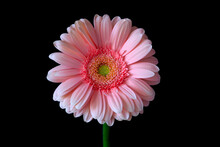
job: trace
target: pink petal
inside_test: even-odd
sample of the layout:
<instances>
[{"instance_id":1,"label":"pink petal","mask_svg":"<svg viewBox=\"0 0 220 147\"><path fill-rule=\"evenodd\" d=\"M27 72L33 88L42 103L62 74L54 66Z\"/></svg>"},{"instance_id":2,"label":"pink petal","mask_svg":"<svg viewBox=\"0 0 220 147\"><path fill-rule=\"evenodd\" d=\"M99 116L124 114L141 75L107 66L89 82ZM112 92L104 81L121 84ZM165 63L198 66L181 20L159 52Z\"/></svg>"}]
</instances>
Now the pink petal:
<instances>
[{"instance_id":1,"label":"pink petal","mask_svg":"<svg viewBox=\"0 0 220 147\"><path fill-rule=\"evenodd\" d=\"M85 110L86 109L80 109L75 112L73 113L75 114L73 114L75 118L80 117L82 114L83 116L83 114Z\"/></svg>"},{"instance_id":2,"label":"pink petal","mask_svg":"<svg viewBox=\"0 0 220 147\"><path fill-rule=\"evenodd\" d=\"M100 92L103 94L101 94L102 96L103 104L102 111L100 115L97 119L100 124L105 124L103 123L107 122L112 118L113 112L109 106L107 99L107 97L105 93L104 92Z\"/></svg>"},{"instance_id":3,"label":"pink petal","mask_svg":"<svg viewBox=\"0 0 220 147\"><path fill-rule=\"evenodd\" d=\"M65 108L70 106L68 104L69 98L66 97L64 98L60 101L59 105L61 109L65 109Z\"/></svg>"},{"instance_id":4,"label":"pink petal","mask_svg":"<svg viewBox=\"0 0 220 147\"><path fill-rule=\"evenodd\" d=\"M142 29L137 29L133 31L130 35L128 39L120 50L120 54L124 56L130 52L138 45L142 38L145 31Z\"/></svg>"},{"instance_id":5,"label":"pink petal","mask_svg":"<svg viewBox=\"0 0 220 147\"><path fill-rule=\"evenodd\" d=\"M88 123L89 122L93 119L91 114L90 111L89 106L85 108L83 115L83 120Z\"/></svg>"},{"instance_id":6,"label":"pink petal","mask_svg":"<svg viewBox=\"0 0 220 147\"><path fill-rule=\"evenodd\" d=\"M83 98L85 94L89 87L89 84L87 83L81 83L73 92L71 98L71 107L75 107L77 103L81 101Z\"/></svg>"},{"instance_id":7,"label":"pink petal","mask_svg":"<svg viewBox=\"0 0 220 147\"><path fill-rule=\"evenodd\" d=\"M96 35L95 30L91 23L86 19L83 19L82 21L87 29L88 33L88 34L93 42L94 42L95 45L98 46L98 43Z\"/></svg>"},{"instance_id":8,"label":"pink petal","mask_svg":"<svg viewBox=\"0 0 220 147\"><path fill-rule=\"evenodd\" d=\"M112 26L114 26L117 22L121 20L122 19L118 16L117 16L113 18L112 21Z\"/></svg>"},{"instance_id":9,"label":"pink petal","mask_svg":"<svg viewBox=\"0 0 220 147\"><path fill-rule=\"evenodd\" d=\"M71 37L70 34L64 33L62 35L61 33L60 39L64 42L69 43L67 44L73 45L73 42Z\"/></svg>"},{"instance_id":10,"label":"pink petal","mask_svg":"<svg viewBox=\"0 0 220 147\"><path fill-rule=\"evenodd\" d=\"M102 17L96 14L94 17L94 28L96 33L98 45L98 47L101 47L102 43L101 36L101 27Z\"/></svg>"},{"instance_id":11,"label":"pink petal","mask_svg":"<svg viewBox=\"0 0 220 147\"><path fill-rule=\"evenodd\" d=\"M95 42L94 44L93 38L92 38L90 33L89 35L88 26L83 22L87 21L84 19L80 19L80 20L75 22L75 27L78 32L82 37L90 46L91 48L96 49L97 47ZM90 32L95 36L93 36L96 41L96 36L92 33L94 33L94 29L92 28L91 27L89 24L88 20L87 23L90 27Z\"/></svg>"},{"instance_id":12,"label":"pink petal","mask_svg":"<svg viewBox=\"0 0 220 147\"><path fill-rule=\"evenodd\" d=\"M154 73L156 74L152 77L147 79L147 81L159 81L160 80L160 76L159 73Z\"/></svg>"},{"instance_id":13,"label":"pink petal","mask_svg":"<svg viewBox=\"0 0 220 147\"><path fill-rule=\"evenodd\" d=\"M105 48L110 48L110 43L109 39L110 41L110 37L112 30L112 24L110 19L108 15L104 15L102 20L101 23L101 33L102 47Z\"/></svg>"},{"instance_id":14,"label":"pink petal","mask_svg":"<svg viewBox=\"0 0 220 147\"><path fill-rule=\"evenodd\" d=\"M102 111L100 115L98 116L97 114L97 119L100 124L104 124L105 121L104 120L106 115L105 115L107 111L106 106L107 108L106 103L106 101L103 95L103 99L101 100L103 100L102 107ZM109 107L109 109L110 109L110 108Z\"/></svg>"},{"instance_id":15,"label":"pink petal","mask_svg":"<svg viewBox=\"0 0 220 147\"><path fill-rule=\"evenodd\" d=\"M129 117L127 121L131 121L132 117L132 115L133 114L129 113Z\"/></svg>"},{"instance_id":16,"label":"pink petal","mask_svg":"<svg viewBox=\"0 0 220 147\"><path fill-rule=\"evenodd\" d=\"M152 101L154 99L155 93L153 89L147 84L148 83L144 81L139 79L129 78L126 80L126 84L131 88L136 91L136 92L142 96L146 96L146 99L148 99L148 101Z\"/></svg>"},{"instance_id":17,"label":"pink petal","mask_svg":"<svg viewBox=\"0 0 220 147\"><path fill-rule=\"evenodd\" d=\"M114 115L115 117L118 121L127 120L129 119L129 112L125 110L124 109L121 113L117 113Z\"/></svg>"},{"instance_id":18,"label":"pink petal","mask_svg":"<svg viewBox=\"0 0 220 147\"><path fill-rule=\"evenodd\" d=\"M107 105L106 107L105 116L103 119L105 122L108 122L111 118L113 114L113 112L111 108Z\"/></svg>"},{"instance_id":19,"label":"pink petal","mask_svg":"<svg viewBox=\"0 0 220 147\"><path fill-rule=\"evenodd\" d=\"M143 114L144 113L144 109L143 109L138 113Z\"/></svg>"},{"instance_id":20,"label":"pink petal","mask_svg":"<svg viewBox=\"0 0 220 147\"><path fill-rule=\"evenodd\" d=\"M69 111L71 111L73 113L78 112L76 111L80 111L74 107L71 107L71 101L70 104ZM71 100L71 95L70 97L70 102Z\"/></svg>"},{"instance_id":21,"label":"pink petal","mask_svg":"<svg viewBox=\"0 0 220 147\"><path fill-rule=\"evenodd\" d=\"M55 71L53 72L54 76L59 77L65 77L77 75L82 73L81 72L79 69L64 69L66 70Z\"/></svg>"},{"instance_id":22,"label":"pink petal","mask_svg":"<svg viewBox=\"0 0 220 147\"><path fill-rule=\"evenodd\" d=\"M95 90L91 99L90 104L90 111L93 118L98 119L96 118L100 117L101 114L103 110L103 98L101 93L99 89L98 91L96 90ZM103 115L102 120L104 116L105 115Z\"/></svg>"},{"instance_id":23,"label":"pink petal","mask_svg":"<svg viewBox=\"0 0 220 147\"><path fill-rule=\"evenodd\" d=\"M88 89L87 89L85 94L78 103L77 103L75 107L76 109L80 109L84 106L88 104L86 103L88 103L90 98L92 94L92 92L93 86L91 85L89 85Z\"/></svg>"},{"instance_id":24,"label":"pink petal","mask_svg":"<svg viewBox=\"0 0 220 147\"><path fill-rule=\"evenodd\" d=\"M141 69L145 69L149 70L153 72L158 72L159 70L159 68L155 65L151 63L145 62L137 62L133 64L132 64L129 66L130 70Z\"/></svg>"},{"instance_id":25,"label":"pink petal","mask_svg":"<svg viewBox=\"0 0 220 147\"><path fill-rule=\"evenodd\" d=\"M120 89L118 92L118 93L121 98L123 105L123 106L127 111L132 112L134 111L134 104L132 100L133 99L131 99L124 94Z\"/></svg>"},{"instance_id":26,"label":"pink petal","mask_svg":"<svg viewBox=\"0 0 220 147\"><path fill-rule=\"evenodd\" d=\"M77 49L72 45L63 41L56 41L55 40L54 45L57 49L65 54L70 56L81 61L84 61L86 59L84 55Z\"/></svg>"},{"instance_id":27,"label":"pink petal","mask_svg":"<svg viewBox=\"0 0 220 147\"><path fill-rule=\"evenodd\" d=\"M53 60L59 64L63 65L64 66L75 68L81 69L83 65L82 64L81 62L71 57L59 52L55 53L53 53L49 55L49 57L52 61Z\"/></svg>"},{"instance_id":28,"label":"pink petal","mask_svg":"<svg viewBox=\"0 0 220 147\"><path fill-rule=\"evenodd\" d=\"M137 95L137 99L133 100L135 107L135 112L139 112L143 110L143 106L144 106L142 101L139 95Z\"/></svg>"},{"instance_id":29,"label":"pink petal","mask_svg":"<svg viewBox=\"0 0 220 147\"><path fill-rule=\"evenodd\" d=\"M157 65L158 63L157 57L156 59L154 56L152 56L150 57L144 58L139 61L142 62L147 62Z\"/></svg>"},{"instance_id":30,"label":"pink petal","mask_svg":"<svg viewBox=\"0 0 220 147\"><path fill-rule=\"evenodd\" d=\"M140 60L146 56L150 51L152 48L151 44L148 44L147 41L143 41L143 42L138 45L138 46L125 56L125 62L126 60L127 64L131 64Z\"/></svg>"},{"instance_id":31,"label":"pink petal","mask_svg":"<svg viewBox=\"0 0 220 147\"><path fill-rule=\"evenodd\" d=\"M101 119L97 119L97 120L100 124L104 124L105 122L105 121Z\"/></svg>"},{"instance_id":32,"label":"pink petal","mask_svg":"<svg viewBox=\"0 0 220 147\"><path fill-rule=\"evenodd\" d=\"M76 31L75 24L72 24L71 26L67 28L67 29L68 34L71 34L69 33L73 30ZM70 35L70 36L71 36L72 35ZM72 40L72 37L71 38Z\"/></svg>"},{"instance_id":33,"label":"pink petal","mask_svg":"<svg viewBox=\"0 0 220 147\"><path fill-rule=\"evenodd\" d=\"M77 31L76 28L75 29L73 25L69 28L72 28L68 31L70 31L69 34L70 34L74 45L84 56L88 56L90 51L90 49L94 46L92 46L89 44L88 44L87 40L85 40L80 33L80 32Z\"/></svg>"},{"instance_id":34,"label":"pink petal","mask_svg":"<svg viewBox=\"0 0 220 147\"><path fill-rule=\"evenodd\" d=\"M143 99L142 98L143 104L146 108L150 103L150 102Z\"/></svg>"},{"instance_id":35,"label":"pink petal","mask_svg":"<svg viewBox=\"0 0 220 147\"><path fill-rule=\"evenodd\" d=\"M82 77L80 76L77 76L73 77L65 81L58 86L54 93L53 99L56 100L60 101L60 98L64 95L65 95L70 92L77 86L81 83Z\"/></svg>"},{"instance_id":36,"label":"pink petal","mask_svg":"<svg viewBox=\"0 0 220 147\"><path fill-rule=\"evenodd\" d=\"M69 95L65 96L65 98L62 98L64 99L60 101L60 107L63 109L65 109L66 113L70 114L74 112L70 109L70 100L71 94L67 94Z\"/></svg>"},{"instance_id":37,"label":"pink petal","mask_svg":"<svg viewBox=\"0 0 220 147\"><path fill-rule=\"evenodd\" d=\"M138 116L139 115L139 111L133 111L135 112L131 112L132 116Z\"/></svg>"},{"instance_id":38,"label":"pink petal","mask_svg":"<svg viewBox=\"0 0 220 147\"><path fill-rule=\"evenodd\" d=\"M127 97L132 99L136 99L136 96L133 90L129 88L126 84L123 84L119 86L119 88Z\"/></svg>"},{"instance_id":39,"label":"pink petal","mask_svg":"<svg viewBox=\"0 0 220 147\"><path fill-rule=\"evenodd\" d=\"M55 67L50 70L49 71L47 75L47 80L51 81L52 82L59 83L64 81L68 79L70 78L65 76L64 77L60 76L60 77L55 76L55 73L62 70L70 69L71 68L61 65L59 65Z\"/></svg>"},{"instance_id":40,"label":"pink petal","mask_svg":"<svg viewBox=\"0 0 220 147\"><path fill-rule=\"evenodd\" d=\"M106 101L105 99L106 103L106 107L105 114L103 120L106 122L108 122L111 118L113 114L113 112L111 108L110 108L106 98L107 98L105 95L105 97Z\"/></svg>"},{"instance_id":41,"label":"pink petal","mask_svg":"<svg viewBox=\"0 0 220 147\"><path fill-rule=\"evenodd\" d=\"M113 89L111 94L109 94L107 95L107 99L109 106L112 110L113 111L116 113L121 113L122 109L123 109L123 105L122 101L120 97L116 91L116 89Z\"/></svg>"},{"instance_id":42,"label":"pink petal","mask_svg":"<svg viewBox=\"0 0 220 147\"><path fill-rule=\"evenodd\" d=\"M149 70L145 69L138 68L136 69L130 69L129 72L131 75L131 77L138 78L144 78L144 79L152 77L156 74L155 73Z\"/></svg>"},{"instance_id":43,"label":"pink petal","mask_svg":"<svg viewBox=\"0 0 220 147\"><path fill-rule=\"evenodd\" d=\"M148 81L146 82L150 85L156 85L160 83L160 81Z\"/></svg>"},{"instance_id":44,"label":"pink petal","mask_svg":"<svg viewBox=\"0 0 220 147\"><path fill-rule=\"evenodd\" d=\"M116 114L118 113L114 113L113 116L116 120L121 121L122 121L122 118L118 115Z\"/></svg>"},{"instance_id":45,"label":"pink petal","mask_svg":"<svg viewBox=\"0 0 220 147\"><path fill-rule=\"evenodd\" d=\"M140 93L141 98L144 100L149 101L153 101L155 96L155 92L154 91L150 86L152 93L151 95L144 96L143 94L143 97Z\"/></svg>"},{"instance_id":46,"label":"pink petal","mask_svg":"<svg viewBox=\"0 0 220 147\"><path fill-rule=\"evenodd\" d=\"M157 73L155 73L156 74L152 77L147 79L146 80L149 85L156 85L160 83L160 75Z\"/></svg>"},{"instance_id":47,"label":"pink petal","mask_svg":"<svg viewBox=\"0 0 220 147\"><path fill-rule=\"evenodd\" d=\"M147 54L145 58L148 58L152 56L156 53L154 49L150 49L152 50Z\"/></svg>"},{"instance_id":48,"label":"pink petal","mask_svg":"<svg viewBox=\"0 0 220 147\"><path fill-rule=\"evenodd\" d=\"M106 122L108 126L113 126L115 120L113 116L109 121Z\"/></svg>"},{"instance_id":49,"label":"pink petal","mask_svg":"<svg viewBox=\"0 0 220 147\"><path fill-rule=\"evenodd\" d=\"M75 112L71 110L70 107L70 99L69 98L64 101L64 105L67 105L69 106L66 106L65 111L67 114L70 114Z\"/></svg>"},{"instance_id":50,"label":"pink petal","mask_svg":"<svg viewBox=\"0 0 220 147\"><path fill-rule=\"evenodd\" d=\"M119 21L115 24L115 25L112 31L112 33L110 39L112 46L111 48L114 50L118 50L121 49L121 48L127 39L130 33L131 29L132 23L130 19L123 19Z\"/></svg>"},{"instance_id":51,"label":"pink petal","mask_svg":"<svg viewBox=\"0 0 220 147\"><path fill-rule=\"evenodd\" d=\"M82 72L78 69L76 69L70 68L62 65L58 65L60 66L57 66L52 69L48 72L47 79L52 82L58 83L63 82L73 76L80 74Z\"/></svg>"},{"instance_id":52,"label":"pink petal","mask_svg":"<svg viewBox=\"0 0 220 147\"><path fill-rule=\"evenodd\" d=\"M132 26L131 31L132 32L136 30L137 29L139 28L135 26Z\"/></svg>"}]
</instances>

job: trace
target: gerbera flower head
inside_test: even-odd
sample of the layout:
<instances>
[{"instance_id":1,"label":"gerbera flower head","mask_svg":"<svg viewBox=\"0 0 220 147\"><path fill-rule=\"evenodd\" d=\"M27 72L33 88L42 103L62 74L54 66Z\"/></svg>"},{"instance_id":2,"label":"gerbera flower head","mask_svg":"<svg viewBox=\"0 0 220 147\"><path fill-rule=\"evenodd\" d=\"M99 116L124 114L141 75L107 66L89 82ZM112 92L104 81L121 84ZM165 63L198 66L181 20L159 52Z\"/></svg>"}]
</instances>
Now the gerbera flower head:
<instances>
[{"instance_id":1,"label":"gerbera flower head","mask_svg":"<svg viewBox=\"0 0 220 147\"><path fill-rule=\"evenodd\" d=\"M154 57L155 51L152 47L151 42L145 34L145 31L141 28L133 27L131 20L126 18L122 20L119 16L115 17L111 20L108 15L100 16L95 14L94 21L94 26L86 19L81 19L75 22L74 24L67 28L67 33L65 33L60 36L61 40L54 42L54 45L60 52L50 54L49 58L60 64L48 72L47 79L52 82L61 83L54 92L53 99L60 102L60 107L66 110L67 113L73 113L75 118L83 115L84 122L88 122L96 118L100 124L106 123L111 127L114 123L115 119L120 121L125 120L131 120L132 116L136 116L141 113L143 113L143 107L148 106L150 101L154 100L155 92L149 85L155 85L159 83L160 77L158 73L159 69L157 66L158 60Z\"/></svg>"}]
</instances>

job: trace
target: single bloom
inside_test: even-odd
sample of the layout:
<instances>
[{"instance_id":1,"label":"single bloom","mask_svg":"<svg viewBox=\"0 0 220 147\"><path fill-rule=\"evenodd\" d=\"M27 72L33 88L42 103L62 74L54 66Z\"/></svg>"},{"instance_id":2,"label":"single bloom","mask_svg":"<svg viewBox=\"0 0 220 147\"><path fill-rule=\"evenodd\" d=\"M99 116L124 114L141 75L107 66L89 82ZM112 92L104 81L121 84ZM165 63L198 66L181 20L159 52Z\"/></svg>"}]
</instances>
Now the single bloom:
<instances>
[{"instance_id":1,"label":"single bloom","mask_svg":"<svg viewBox=\"0 0 220 147\"><path fill-rule=\"evenodd\" d=\"M106 123L111 127L114 123L115 119L119 121L126 120L130 121L132 117L143 113L143 107L149 106L149 102L153 100L155 96L155 92L150 85L157 85L160 81L160 76L158 73L159 69L156 65L158 64L158 60L154 57L155 51L152 47L152 43L145 34L144 29L132 26L132 22L129 18L121 19L118 15L111 20L108 15L100 16L95 14L94 21L94 26L86 19L80 19L67 28L67 33L65 33L60 36L61 40L55 41L54 45L60 52L53 53L49 55L49 58L60 64L49 71L47 77L50 82L61 83L54 92L53 99L60 102L60 107L70 114L73 113L74 117L83 116L84 122L89 122L93 119L97 119L100 124Z\"/></svg>"}]
</instances>

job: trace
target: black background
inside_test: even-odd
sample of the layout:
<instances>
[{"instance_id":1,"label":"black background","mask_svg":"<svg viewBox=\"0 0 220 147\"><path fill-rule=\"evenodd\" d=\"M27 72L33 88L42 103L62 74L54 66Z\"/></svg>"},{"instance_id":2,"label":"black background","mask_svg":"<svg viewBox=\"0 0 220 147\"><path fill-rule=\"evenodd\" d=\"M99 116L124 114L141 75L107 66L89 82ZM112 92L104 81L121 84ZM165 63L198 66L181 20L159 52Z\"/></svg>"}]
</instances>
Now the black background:
<instances>
[{"instance_id":1,"label":"black background","mask_svg":"<svg viewBox=\"0 0 220 147\"><path fill-rule=\"evenodd\" d=\"M203 131L197 124L198 110L192 111L192 99L191 90L187 88L188 84L186 76L190 74L185 70L190 68L184 60L188 54L186 50L190 43L188 31L193 25L191 20L196 19L197 13L191 13L191 8L189 3L163 3L153 4L148 1L144 3L134 2L128 2L123 4L107 2L98 3L77 2L69 3L61 2L47 4L41 3L29 3L14 12L19 14L11 18L16 25L12 26L18 30L22 37L15 34L15 37L22 40L18 44L20 49L15 52L24 56L18 56L17 62L19 66L17 73L19 77L19 82L14 85L20 89L16 92L19 96L14 98L18 105L12 108L13 112L9 116L10 122L6 136L23 145L35 145L90 146L102 147L102 126L95 119L88 123L84 122L82 117L75 118L60 108L58 102L52 101L52 95L58 84L49 82L46 78L47 72L57 64L48 58L49 54L57 51L53 45L53 42L60 39L59 36L66 32L66 28L82 17L92 21L95 14L103 15L108 14L112 19L115 15L124 18L130 18L135 26L145 29L146 34L152 42L153 47L156 51L155 57L158 57L161 79L161 83L153 87L156 93L155 100L151 102L149 106L144 109L144 114L133 117L131 121L115 121L114 125L110 128L110 141L112 147L123 146L156 146L161 144L169 146L173 146L188 145L193 143L198 144L198 134ZM190 56L186 58L189 60Z\"/></svg>"}]
</instances>

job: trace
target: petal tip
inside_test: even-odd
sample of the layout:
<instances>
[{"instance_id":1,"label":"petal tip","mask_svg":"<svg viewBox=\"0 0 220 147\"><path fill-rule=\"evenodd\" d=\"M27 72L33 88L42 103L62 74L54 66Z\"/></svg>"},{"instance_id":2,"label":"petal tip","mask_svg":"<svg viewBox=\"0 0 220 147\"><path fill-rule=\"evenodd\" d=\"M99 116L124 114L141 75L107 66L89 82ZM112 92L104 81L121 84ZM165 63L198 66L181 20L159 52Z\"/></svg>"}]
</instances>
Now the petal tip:
<instances>
[{"instance_id":1,"label":"petal tip","mask_svg":"<svg viewBox=\"0 0 220 147\"><path fill-rule=\"evenodd\" d=\"M54 54L55 53L51 53L49 56L50 59L53 60Z\"/></svg>"}]
</instances>

